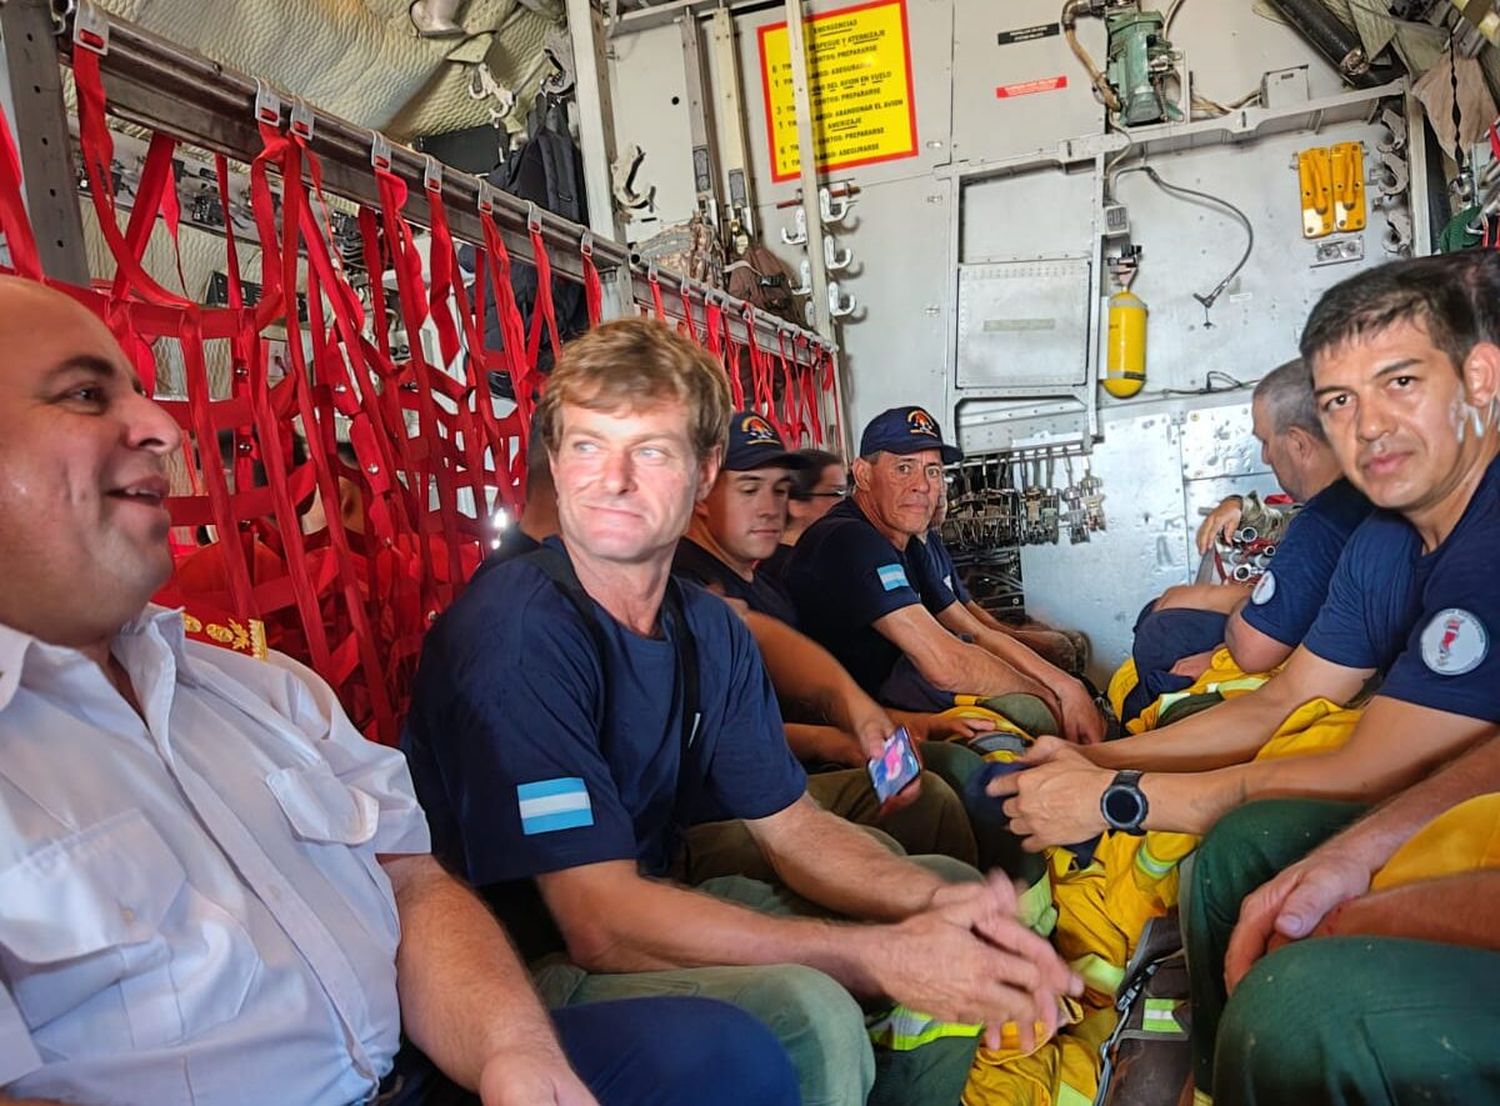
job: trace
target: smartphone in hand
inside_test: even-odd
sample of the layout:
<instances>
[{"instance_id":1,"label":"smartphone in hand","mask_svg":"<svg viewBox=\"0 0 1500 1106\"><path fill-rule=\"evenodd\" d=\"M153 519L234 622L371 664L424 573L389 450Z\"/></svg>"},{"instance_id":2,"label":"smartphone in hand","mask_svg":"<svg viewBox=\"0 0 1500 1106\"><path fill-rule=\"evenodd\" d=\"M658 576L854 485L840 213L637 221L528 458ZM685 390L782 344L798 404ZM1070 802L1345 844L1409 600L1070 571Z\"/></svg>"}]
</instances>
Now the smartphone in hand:
<instances>
[{"instance_id":1,"label":"smartphone in hand","mask_svg":"<svg viewBox=\"0 0 1500 1106\"><path fill-rule=\"evenodd\" d=\"M905 726L901 726L887 739L881 755L868 762L868 769L877 798L883 803L901 791L918 777L922 768L913 749L910 736Z\"/></svg>"}]
</instances>

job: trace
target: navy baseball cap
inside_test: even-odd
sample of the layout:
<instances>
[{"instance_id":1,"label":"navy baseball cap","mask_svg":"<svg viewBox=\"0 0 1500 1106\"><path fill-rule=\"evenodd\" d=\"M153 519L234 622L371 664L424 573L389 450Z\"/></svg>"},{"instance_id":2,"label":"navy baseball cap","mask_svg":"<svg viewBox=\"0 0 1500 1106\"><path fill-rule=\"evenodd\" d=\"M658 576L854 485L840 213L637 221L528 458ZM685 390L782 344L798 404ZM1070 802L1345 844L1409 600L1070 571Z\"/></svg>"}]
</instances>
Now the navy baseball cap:
<instances>
[{"instance_id":1,"label":"navy baseball cap","mask_svg":"<svg viewBox=\"0 0 1500 1106\"><path fill-rule=\"evenodd\" d=\"M764 416L751 411L735 411L731 417L728 444L723 465L724 471L749 471L773 466L791 469L803 469L811 466L808 459L788 450L778 432Z\"/></svg>"},{"instance_id":2,"label":"navy baseball cap","mask_svg":"<svg viewBox=\"0 0 1500 1106\"><path fill-rule=\"evenodd\" d=\"M863 432L859 453L862 458L878 452L906 455L930 449L939 450L943 463L953 463L962 459L963 454L957 447L944 443L939 425L929 412L920 406L905 406L886 410L872 419Z\"/></svg>"}]
</instances>

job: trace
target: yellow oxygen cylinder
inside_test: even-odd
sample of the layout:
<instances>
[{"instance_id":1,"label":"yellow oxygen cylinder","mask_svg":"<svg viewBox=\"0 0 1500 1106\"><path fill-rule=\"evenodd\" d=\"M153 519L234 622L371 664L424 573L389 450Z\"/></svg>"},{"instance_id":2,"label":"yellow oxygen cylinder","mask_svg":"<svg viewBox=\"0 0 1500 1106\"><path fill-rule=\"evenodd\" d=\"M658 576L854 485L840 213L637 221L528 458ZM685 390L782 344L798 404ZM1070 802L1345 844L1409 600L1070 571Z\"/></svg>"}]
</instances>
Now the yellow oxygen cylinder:
<instances>
[{"instance_id":1,"label":"yellow oxygen cylinder","mask_svg":"<svg viewBox=\"0 0 1500 1106\"><path fill-rule=\"evenodd\" d=\"M1129 290L1122 290L1110 295L1108 316L1107 371L1102 385L1108 393L1117 398L1129 398L1139 393L1145 383L1147 307L1141 299Z\"/></svg>"}]
</instances>

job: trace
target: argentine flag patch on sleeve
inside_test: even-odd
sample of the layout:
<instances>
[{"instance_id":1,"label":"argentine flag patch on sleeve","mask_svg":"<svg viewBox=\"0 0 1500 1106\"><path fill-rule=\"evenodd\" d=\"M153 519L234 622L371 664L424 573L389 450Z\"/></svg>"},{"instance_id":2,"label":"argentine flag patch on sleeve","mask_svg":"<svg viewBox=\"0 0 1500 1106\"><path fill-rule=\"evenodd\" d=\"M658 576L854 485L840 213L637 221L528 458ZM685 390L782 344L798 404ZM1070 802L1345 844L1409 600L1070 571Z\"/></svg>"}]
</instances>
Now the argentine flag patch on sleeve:
<instances>
[{"instance_id":1,"label":"argentine flag patch on sleeve","mask_svg":"<svg viewBox=\"0 0 1500 1106\"><path fill-rule=\"evenodd\" d=\"M877 575L885 591L891 591L910 586L903 566L895 563L877 568Z\"/></svg>"},{"instance_id":2,"label":"argentine flag patch on sleeve","mask_svg":"<svg viewBox=\"0 0 1500 1106\"><path fill-rule=\"evenodd\" d=\"M575 776L518 785L517 794L523 834L529 836L567 829L594 825L590 798L584 780Z\"/></svg>"}]
</instances>

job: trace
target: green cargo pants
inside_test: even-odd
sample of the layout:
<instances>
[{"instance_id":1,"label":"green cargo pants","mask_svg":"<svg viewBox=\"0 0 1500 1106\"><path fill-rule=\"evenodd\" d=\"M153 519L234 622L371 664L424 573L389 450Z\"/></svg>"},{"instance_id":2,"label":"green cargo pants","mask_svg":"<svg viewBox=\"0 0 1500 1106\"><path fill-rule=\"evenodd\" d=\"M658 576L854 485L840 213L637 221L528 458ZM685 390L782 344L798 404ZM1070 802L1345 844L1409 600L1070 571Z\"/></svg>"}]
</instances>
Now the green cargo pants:
<instances>
[{"instance_id":1,"label":"green cargo pants","mask_svg":"<svg viewBox=\"0 0 1500 1106\"><path fill-rule=\"evenodd\" d=\"M551 957L532 966L537 987L547 1005L554 1008L619 998L661 995L695 995L730 1002L760 1019L778 1036L797 1070L805 1106L953 1106L959 1101L977 1045L977 1038L943 1038L907 1052L875 1051L865 1030L865 1011L837 981L815 969L792 964L748 967L716 967L624 974L590 974L562 957ZM814 916L826 913L784 888L738 876L708 880L697 889L769 914ZM975 870L945 857L916 857L912 860L953 882L980 878ZM712 1087L705 1089L704 1102L715 1100Z\"/></svg>"},{"instance_id":2,"label":"green cargo pants","mask_svg":"<svg viewBox=\"0 0 1500 1106\"><path fill-rule=\"evenodd\" d=\"M1280 1104L1470 1103L1500 1100L1500 953L1410 940L1321 937L1288 945L1261 960L1226 1003L1222 974L1224 953L1244 896L1351 822L1364 808L1354 804L1276 799L1252 804L1223 818L1198 850L1184 922L1193 1002L1195 1075L1199 1088L1212 1088L1216 1106L1274 1106Z\"/></svg>"}]
</instances>

